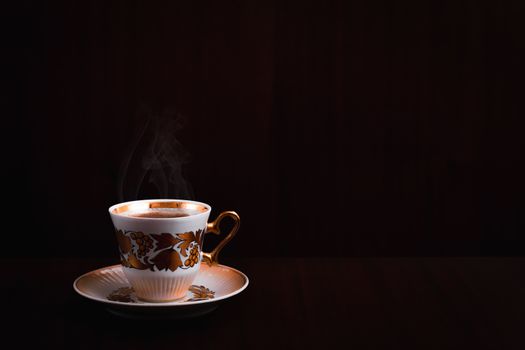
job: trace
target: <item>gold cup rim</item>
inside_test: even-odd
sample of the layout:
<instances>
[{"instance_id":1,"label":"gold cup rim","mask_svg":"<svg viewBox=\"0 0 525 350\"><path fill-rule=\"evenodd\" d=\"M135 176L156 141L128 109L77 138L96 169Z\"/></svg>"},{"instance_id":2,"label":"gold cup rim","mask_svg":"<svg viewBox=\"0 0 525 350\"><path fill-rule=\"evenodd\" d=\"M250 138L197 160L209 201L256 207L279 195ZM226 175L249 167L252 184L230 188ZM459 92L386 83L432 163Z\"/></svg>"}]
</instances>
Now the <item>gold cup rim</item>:
<instances>
[{"instance_id":1,"label":"gold cup rim","mask_svg":"<svg viewBox=\"0 0 525 350\"><path fill-rule=\"evenodd\" d=\"M144 200L138 200L119 203L111 206L109 209L110 214L137 220L182 220L202 214L206 213L211 211L211 206L205 203L190 200L180 199L146 199ZM182 217L162 218L140 217L135 217L124 215L125 212L132 211L137 211L149 209L150 208L180 208L194 210L198 212L193 215Z\"/></svg>"}]
</instances>

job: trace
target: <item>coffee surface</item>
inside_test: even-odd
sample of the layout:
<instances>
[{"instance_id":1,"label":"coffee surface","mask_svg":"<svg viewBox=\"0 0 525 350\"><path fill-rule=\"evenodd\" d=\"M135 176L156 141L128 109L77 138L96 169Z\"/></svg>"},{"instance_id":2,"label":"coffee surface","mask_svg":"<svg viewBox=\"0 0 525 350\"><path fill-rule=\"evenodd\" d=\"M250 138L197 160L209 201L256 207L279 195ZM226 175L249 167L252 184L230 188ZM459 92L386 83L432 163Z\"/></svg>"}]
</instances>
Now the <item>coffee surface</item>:
<instances>
[{"instance_id":1,"label":"coffee surface","mask_svg":"<svg viewBox=\"0 0 525 350\"><path fill-rule=\"evenodd\" d=\"M199 213L195 210L184 209L178 208L156 208L154 209L149 209L141 211L129 212L123 213L124 215L132 217L143 218L172 218L185 217Z\"/></svg>"}]
</instances>

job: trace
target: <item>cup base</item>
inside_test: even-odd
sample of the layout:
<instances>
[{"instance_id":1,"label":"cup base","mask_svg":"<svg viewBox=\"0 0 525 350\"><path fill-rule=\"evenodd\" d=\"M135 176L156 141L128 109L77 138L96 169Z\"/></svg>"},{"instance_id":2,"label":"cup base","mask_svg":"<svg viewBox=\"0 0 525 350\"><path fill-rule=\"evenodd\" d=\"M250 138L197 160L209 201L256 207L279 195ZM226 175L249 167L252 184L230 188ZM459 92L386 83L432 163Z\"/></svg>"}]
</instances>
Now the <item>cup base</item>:
<instances>
[{"instance_id":1,"label":"cup base","mask_svg":"<svg viewBox=\"0 0 525 350\"><path fill-rule=\"evenodd\" d=\"M157 271L141 270L123 267L123 272L133 288L137 297L143 301L155 303L163 303L176 301L184 298L187 294L188 290L199 271L199 265L195 265L193 268L184 270L178 269L175 271Z\"/></svg>"},{"instance_id":2,"label":"cup base","mask_svg":"<svg viewBox=\"0 0 525 350\"><path fill-rule=\"evenodd\" d=\"M171 299L151 299L138 296L136 297L142 301L143 301L151 303L161 303L172 302L180 300L184 298L184 296Z\"/></svg>"}]
</instances>

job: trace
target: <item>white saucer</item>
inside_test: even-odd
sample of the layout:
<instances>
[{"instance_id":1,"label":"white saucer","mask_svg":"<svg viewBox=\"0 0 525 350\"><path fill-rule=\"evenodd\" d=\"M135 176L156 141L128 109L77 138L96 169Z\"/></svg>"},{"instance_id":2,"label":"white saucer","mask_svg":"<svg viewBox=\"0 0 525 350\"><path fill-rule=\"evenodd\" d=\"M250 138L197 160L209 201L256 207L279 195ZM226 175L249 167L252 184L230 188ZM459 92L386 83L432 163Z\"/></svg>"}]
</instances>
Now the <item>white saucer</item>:
<instances>
[{"instance_id":1,"label":"white saucer","mask_svg":"<svg viewBox=\"0 0 525 350\"><path fill-rule=\"evenodd\" d=\"M220 302L241 292L249 285L248 276L233 268L222 265L209 266L203 263L195 280L186 297L180 300L169 302L155 303L147 302L137 299L124 274L120 265L114 265L95 270L78 277L73 284L75 291L85 297L106 305L111 313L121 316L136 318L183 318L194 317L206 314L217 308Z\"/></svg>"}]
</instances>

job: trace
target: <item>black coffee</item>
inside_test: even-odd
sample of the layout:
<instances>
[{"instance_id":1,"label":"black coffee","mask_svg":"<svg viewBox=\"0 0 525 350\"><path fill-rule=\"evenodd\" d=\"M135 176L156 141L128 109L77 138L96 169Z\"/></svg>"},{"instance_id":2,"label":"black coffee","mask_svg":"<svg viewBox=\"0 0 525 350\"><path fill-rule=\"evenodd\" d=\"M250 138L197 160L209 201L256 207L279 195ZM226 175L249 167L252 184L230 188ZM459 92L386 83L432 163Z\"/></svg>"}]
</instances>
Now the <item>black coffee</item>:
<instances>
[{"instance_id":1,"label":"black coffee","mask_svg":"<svg viewBox=\"0 0 525 350\"><path fill-rule=\"evenodd\" d=\"M159 208L157 209L149 209L142 211L124 213L124 215L132 217L145 218L171 218L186 217L197 213L197 211L193 210L177 208L172 209L170 208Z\"/></svg>"}]
</instances>

